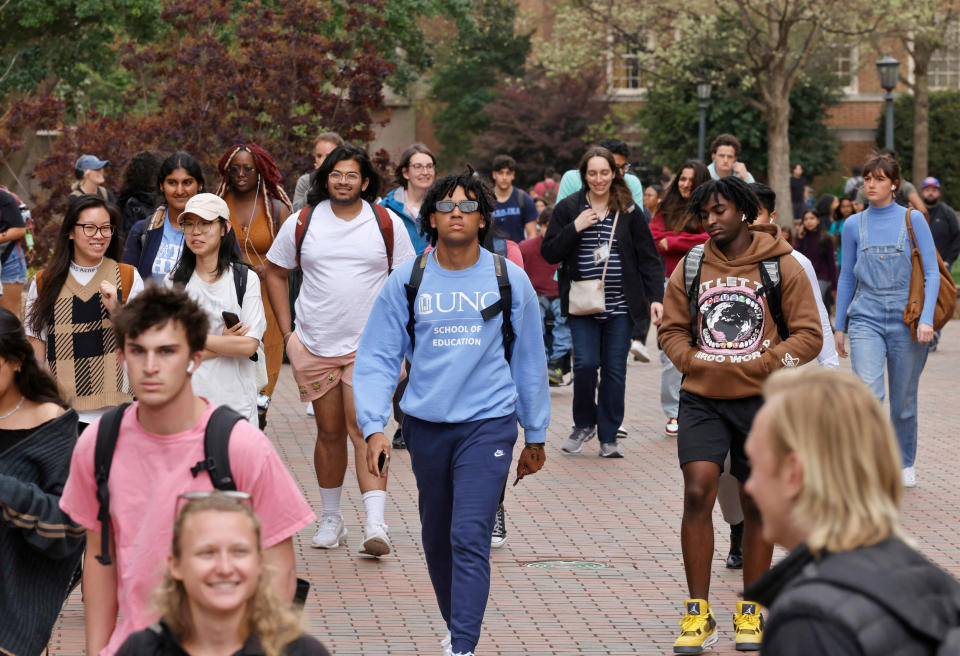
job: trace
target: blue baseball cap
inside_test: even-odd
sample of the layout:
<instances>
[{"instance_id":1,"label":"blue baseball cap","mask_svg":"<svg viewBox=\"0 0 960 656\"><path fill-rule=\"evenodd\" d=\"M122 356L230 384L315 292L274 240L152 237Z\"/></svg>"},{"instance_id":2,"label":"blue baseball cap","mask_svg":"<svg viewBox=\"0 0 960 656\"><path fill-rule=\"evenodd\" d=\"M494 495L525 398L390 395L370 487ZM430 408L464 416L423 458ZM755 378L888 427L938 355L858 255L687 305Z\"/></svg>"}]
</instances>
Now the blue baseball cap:
<instances>
[{"instance_id":1,"label":"blue baseball cap","mask_svg":"<svg viewBox=\"0 0 960 656\"><path fill-rule=\"evenodd\" d=\"M929 176L929 177L924 178L921 185L921 189L925 188L929 186L933 186L938 188L942 187L939 181L936 177Z\"/></svg>"},{"instance_id":2,"label":"blue baseball cap","mask_svg":"<svg viewBox=\"0 0 960 656\"><path fill-rule=\"evenodd\" d=\"M80 171L91 170L99 170L109 165L109 160L101 160L94 155L84 154L77 161L75 165L75 169Z\"/></svg>"}]
</instances>

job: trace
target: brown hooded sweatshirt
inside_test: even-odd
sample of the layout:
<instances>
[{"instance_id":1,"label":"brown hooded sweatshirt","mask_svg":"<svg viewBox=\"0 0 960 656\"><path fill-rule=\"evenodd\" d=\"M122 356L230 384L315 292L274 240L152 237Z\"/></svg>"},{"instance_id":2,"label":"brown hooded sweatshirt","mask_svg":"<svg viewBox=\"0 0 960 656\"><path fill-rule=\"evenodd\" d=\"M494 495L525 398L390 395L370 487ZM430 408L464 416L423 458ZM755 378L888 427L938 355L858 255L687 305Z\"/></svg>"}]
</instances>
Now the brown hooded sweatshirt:
<instances>
[{"instance_id":1,"label":"brown hooded sweatshirt","mask_svg":"<svg viewBox=\"0 0 960 656\"><path fill-rule=\"evenodd\" d=\"M793 248L782 239L778 225L749 225L752 242L745 254L734 260L728 260L710 239L705 244L698 295L699 310L697 346L691 346L691 322L682 261L672 273L664 297L664 317L659 336L662 349L684 377L681 387L689 392L713 399L739 399L761 394L764 381L773 371L786 366L799 366L817 357L824 339L810 281L795 257L785 257ZM775 322L767 306L766 298L757 294L762 285L760 262L780 255L782 313L791 335L784 341L780 340Z\"/></svg>"}]
</instances>

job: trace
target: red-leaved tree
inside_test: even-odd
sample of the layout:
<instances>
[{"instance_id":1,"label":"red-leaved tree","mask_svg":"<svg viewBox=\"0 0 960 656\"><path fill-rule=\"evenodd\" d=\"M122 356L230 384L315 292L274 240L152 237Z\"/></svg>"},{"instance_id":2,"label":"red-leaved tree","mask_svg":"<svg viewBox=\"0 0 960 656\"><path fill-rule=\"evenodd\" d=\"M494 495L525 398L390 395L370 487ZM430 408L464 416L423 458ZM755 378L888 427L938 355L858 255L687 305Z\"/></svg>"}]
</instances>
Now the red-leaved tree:
<instances>
[{"instance_id":1,"label":"red-leaved tree","mask_svg":"<svg viewBox=\"0 0 960 656\"><path fill-rule=\"evenodd\" d=\"M322 131L338 131L347 141L368 142L373 136L374 111L383 110L383 83L393 69L370 41L383 22L378 16L384 0L355 0L350 3L318 3L313 0L251 0L242 4L224 0L171 0L161 12L171 31L152 43L118 42L122 65L136 82L125 91L126 114L116 119L90 115L76 125L64 127L49 156L40 162L32 174L49 194L33 211L39 225L56 223L65 208L76 157L85 151L110 160L116 177L133 154L143 149L190 152L203 164L210 188L216 183L215 164L221 153L234 143L255 142L265 148L277 162L289 190L298 175L309 168L312 137ZM40 234L43 243L55 225ZM46 259L41 244L36 259ZM112 186L119 187L119 179L112 179Z\"/></svg>"}]
</instances>

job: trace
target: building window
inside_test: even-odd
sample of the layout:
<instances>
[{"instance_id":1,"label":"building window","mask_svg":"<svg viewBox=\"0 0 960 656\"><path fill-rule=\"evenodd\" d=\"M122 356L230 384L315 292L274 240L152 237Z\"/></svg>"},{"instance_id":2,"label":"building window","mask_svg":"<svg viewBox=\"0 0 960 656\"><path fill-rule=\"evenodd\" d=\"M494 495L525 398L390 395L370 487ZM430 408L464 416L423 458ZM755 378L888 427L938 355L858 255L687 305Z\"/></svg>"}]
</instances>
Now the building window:
<instances>
[{"instance_id":1,"label":"building window","mask_svg":"<svg viewBox=\"0 0 960 656\"><path fill-rule=\"evenodd\" d=\"M614 54L612 64L612 87L614 91L623 92L638 92L645 86L643 76L638 57L635 53L629 53L627 54Z\"/></svg>"},{"instance_id":2,"label":"building window","mask_svg":"<svg viewBox=\"0 0 960 656\"><path fill-rule=\"evenodd\" d=\"M609 38L609 47L607 59L607 75L608 87L612 94L622 96L638 96L643 94L648 84L647 75L643 69L643 58L639 55L640 50L636 45L636 41L625 43L616 38L611 34ZM640 38L646 41L646 47L652 49L655 45L655 40L652 33L647 33Z\"/></svg>"},{"instance_id":3,"label":"building window","mask_svg":"<svg viewBox=\"0 0 960 656\"><path fill-rule=\"evenodd\" d=\"M955 89L960 88L960 23L951 21L946 30L945 41L948 47L935 51L932 56L929 67L929 84L931 89Z\"/></svg>"},{"instance_id":4,"label":"building window","mask_svg":"<svg viewBox=\"0 0 960 656\"><path fill-rule=\"evenodd\" d=\"M844 93L853 94L858 92L858 50L857 46L839 48L832 62L831 70L838 80Z\"/></svg>"}]
</instances>

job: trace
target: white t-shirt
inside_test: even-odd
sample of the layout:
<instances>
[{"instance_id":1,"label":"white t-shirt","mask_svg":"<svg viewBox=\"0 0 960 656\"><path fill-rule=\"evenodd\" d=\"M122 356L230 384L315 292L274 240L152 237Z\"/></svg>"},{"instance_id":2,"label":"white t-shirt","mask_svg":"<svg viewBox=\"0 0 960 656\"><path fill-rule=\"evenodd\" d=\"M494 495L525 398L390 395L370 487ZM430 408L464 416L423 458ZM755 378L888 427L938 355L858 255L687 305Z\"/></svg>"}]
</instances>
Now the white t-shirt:
<instances>
[{"instance_id":1,"label":"white t-shirt","mask_svg":"<svg viewBox=\"0 0 960 656\"><path fill-rule=\"evenodd\" d=\"M817 359L820 366L830 369L839 369L839 362L833 332L828 314L821 295L819 285L813 265L805 255L795 249L790 253L801 265L810 281L821 322L823 338L822 347Z\"/></svg>"},{"instance_id":2,"label":"white t-shirt","mask_svg":"<svg viewBox=\"0 0 960 656\"><path fill-rule=\"evenodd\" d=\"M248 328L246 336L261 341L266 328L266 323L259 279L255 272L247 269L247 283L242 306L238 303L232 270L228 270L214 283L206 283L194 272L184 290L206 313L210 323L209 334L222 335L224 326L221 312L233 312L239 316L242 324ZM246 418L256 427L257 423L257 389L255 377L255 363L246 356L237 357L220 356L204 361L193 373L191 378L192 388L195 394L206 398L215 405L227 405ZM164 280L164 286L173 287L171 273Z\"/></svg>"},{"instance_id":3,"label":"white t-shirt","mask_svg":"<svg viewBox=\"0 0 960 656\"><path fill-rule=\"evenodd\" d=\"M93 267L83 267L71 262L70 267L70 274L79 285L84 286L92 279L98 270L100 265ZM91 423L105 413L111 406L105 406L94 410L78 411L79 421L83 423ZM133 282L129 293L125 293L124 304L138 295L145 287L139 273L135 268L133 275ZM26 301L24 317L28 317L38 297L38 291L35 279L31 282ZM23 326L27 336L46 342L47 332L46 328L36 335L25 321Z\"/></svg>"},{"instance_id":4,"label":"white t-shirt","mask_svg":"<svg viewBox=\"0 0 960 656\"><path fill-rule=\"evenodd\" d=\"M358 216L346 222L333 213L329 201L323 201L314 210L301 250L302 279L300 292L295 305L297 336L309 352L322 357L339 357L355 351L372 306L388 276L386 247L372 208L365 201ZM293 270L297 268L296 251L296 232L297 218L294 214L282 225L267 255L269 261L282 268ZM397 266L416 255L404 224L396 214L389 212L393 223L393 267Z\"/></svg>"}]
</instances>

